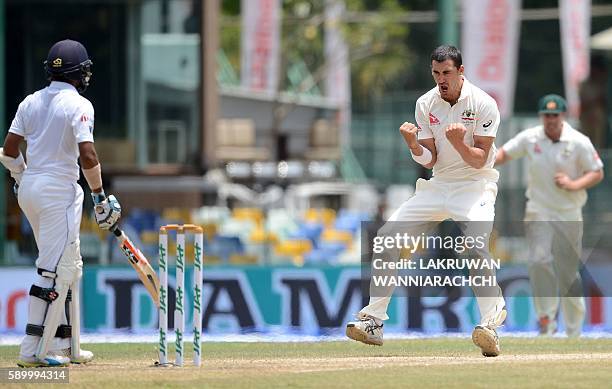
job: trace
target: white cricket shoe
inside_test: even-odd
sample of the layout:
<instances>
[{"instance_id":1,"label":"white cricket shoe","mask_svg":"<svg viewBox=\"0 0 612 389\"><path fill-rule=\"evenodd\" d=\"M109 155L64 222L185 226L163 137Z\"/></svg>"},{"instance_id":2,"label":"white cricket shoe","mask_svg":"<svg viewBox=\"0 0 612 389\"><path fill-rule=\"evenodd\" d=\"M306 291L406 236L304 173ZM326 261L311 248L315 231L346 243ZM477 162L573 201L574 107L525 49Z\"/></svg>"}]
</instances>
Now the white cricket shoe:
<instances>
[{"instance_id":1,"label":"white cricket shoe","mask_svg":"<svg viewBox=\"0 0 612 389\"><path fill-rule=\"evenodd\" d=\"M473 331L472 335L472 339L475 345L479 347L482 351L482 355L486 357L495 357L500 354L499 339L497 333L495 329L484 326L478 325Z\"/></svg>"},{"instance_id":2,"label":"white cricket shoe","mask_svg":"<svg viewBox=\"0 0 612 389\"><path fill-rule=\"evenodd\" d=\"M69 365L70 359L66 357L61 355L57 355L50 353L44 358L40 359L35 356L28 357L20 356L20 358L17 362L18 366L23 368L38 367L64 367Z\"/></svg>"},{"instance_id":3,"label":"white cricket shoe","mask_svg":"<svg viewBox=\"0 0 612 389\"><path fill-rule=\"evenodd\" d=\"M375 345L382 346L383 342L383 323L381 320L359 312L357 319L359 320L353 322L349 322L346 327L346 336L352 339L369 345Z\"/></svg>"},{"instance_id":4,"label":"white cricket shoe","mask_svg":"<svg viewBox=\"0 0 612 389\"><path fill-rule=\"evenodd\" d=\"M93 352L86 350L80 349L79 357L73 358L71 352L71 348L66 348L61 350L60 350L59 354L66 357L70 358L70 363L77 364L84 364L92 361L94 357L94 356Z\"/></svg>"},{"instance_id":5,"label":"white cricket shoe","mask_svg":"<svg viewBox=\"0 0 612 389\"><path fill-rule=\"evenodd\" d=\"M506 317L507 313L505 309L503 309L494 320L487 324L482 324L475 327L472 334L473 343L480 348L483 356L488 357L497 357L500 353L499 339L496 328L502 324Z\"/></svg>"}]
</instances>

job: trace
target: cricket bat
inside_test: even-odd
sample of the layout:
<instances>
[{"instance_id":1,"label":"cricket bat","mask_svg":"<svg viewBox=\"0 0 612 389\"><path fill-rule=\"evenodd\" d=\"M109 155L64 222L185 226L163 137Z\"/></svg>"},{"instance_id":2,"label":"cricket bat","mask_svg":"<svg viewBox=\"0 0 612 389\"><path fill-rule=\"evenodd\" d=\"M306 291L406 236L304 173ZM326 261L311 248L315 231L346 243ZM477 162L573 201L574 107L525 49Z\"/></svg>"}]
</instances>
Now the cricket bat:
<instances>
[{"instance_id":1,"label":"cricket bat","mask_svg":"<svg viewBox=\"0 0 612 389\"><path fill-rule=\"evenodd\" d=\"M126 256L129 262L136 272L139 278L149 293L156 306L159 307L159 280L157 275L142 252L134 246L134 245L123 231L116 226L112 230L113 233L118 240L120 249Z\"/></svg>"}]
</instances>

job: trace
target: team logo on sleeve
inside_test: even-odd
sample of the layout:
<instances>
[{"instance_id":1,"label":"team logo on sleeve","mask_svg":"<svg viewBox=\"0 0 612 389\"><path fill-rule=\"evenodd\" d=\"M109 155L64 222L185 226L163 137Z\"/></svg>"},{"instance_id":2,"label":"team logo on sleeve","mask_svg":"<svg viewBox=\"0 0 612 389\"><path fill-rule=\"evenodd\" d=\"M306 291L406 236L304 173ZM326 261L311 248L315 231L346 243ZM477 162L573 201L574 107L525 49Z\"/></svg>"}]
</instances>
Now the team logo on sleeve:
<instances>
[{"instance_id":1,"label":"team logo on sleeve","mask_svg":"<svg viewBox=\"0 0 612 389\"><path fill-rule=\"evenodd\" d=\"M482 125L484 127L482 128L487 128L492 124L492 120L489 120Z\"/></svg>"},{"instance_id":2,"label":"team logo on sleeve","mask_svg":"<svg viewBox=\"0 0 612 389\"><path fill-rule=\"evenodd\" d=\"M432 125L439 125L440 123L439 119L431 113L429 113L429 124Z\"/></svg>"},{"instance_id":3,"label":"team logo on sleeve","mask_svg":"<svg viewBox=\"0 0 612 389\"><path fill-rule=\"evenodd\" d=\"M92 133L93 133L94 126L93 125L93 118L86 115L87 114L82 114L80 120L80 122L85 123L89 123L88 126L89 132Z\"/></svg>"}]
</instances>

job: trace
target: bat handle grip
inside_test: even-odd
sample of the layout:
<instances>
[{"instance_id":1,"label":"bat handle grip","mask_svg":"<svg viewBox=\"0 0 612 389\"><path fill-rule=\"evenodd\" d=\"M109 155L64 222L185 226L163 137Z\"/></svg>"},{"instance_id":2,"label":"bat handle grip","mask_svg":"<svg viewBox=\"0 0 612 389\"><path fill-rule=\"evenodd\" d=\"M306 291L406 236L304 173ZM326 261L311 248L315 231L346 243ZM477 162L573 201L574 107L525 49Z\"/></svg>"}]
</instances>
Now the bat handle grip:
<instances>
[{"instance_id":1,"label":"bat handle grip","mask_svg":"<svg viewBox=\"0 0 612 389\"><path fill-rule=\"evenodd\" d=\"M122 231L119 228L117 223L116 225L111 228L111 230L116 237L120 237L122 235Z\"/></svg>"}]
</instances>

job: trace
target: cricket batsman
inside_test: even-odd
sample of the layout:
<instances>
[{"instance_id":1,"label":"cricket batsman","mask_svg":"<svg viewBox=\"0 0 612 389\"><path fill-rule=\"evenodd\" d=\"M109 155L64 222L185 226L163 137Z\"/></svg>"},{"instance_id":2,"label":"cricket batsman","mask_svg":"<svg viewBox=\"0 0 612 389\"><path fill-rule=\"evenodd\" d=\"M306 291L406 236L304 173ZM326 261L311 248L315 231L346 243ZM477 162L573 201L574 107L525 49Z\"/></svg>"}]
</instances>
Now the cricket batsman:
<instances>
[{"instance_id":1,"label":"cricket batsman","mask_svg":"<svg viewBox=\"0 0 612 389\"><path fill-rule=\"evenodd\" d=\"M440 46L434 50L431 56L431 70L436 86L417 100L415 114L416 124L404 122L399 129L415 161L428 169L433 169L433 176L430 180L418 179L415 194L395 211L384 226L378 231L378 235L388 236L397 230L393 223L403 222L411 231L402 228L402 232L418 235L428 231L441 221L449 218L457 221L464 235L487 234L486 245L475 252L481 258L491 258L488 249L488 238L492 229L499 173L494 169L495 151L494 139L501 119L495 100L466 79L460 51L454 46ZM482 287L473 287L481 315L480 324L476 326L472 334L472 339L484 356L493 357L500 353L499 343L496 328L502 324L506 316L505 303L498 285ZM388 319L387 308L394 290L393 286L376 293L371 281L369 304L358 313L358 321L347 323L346 333L349 338L368 344L383 345L383 321ZM494 270L478 270L484 275L495 275ZM397 261L399 253L392 254Z\"/></svg>"},{"instance_id":2,"label":"cricket batsman","mask_svg":"<svg viewBox=\"0 0 612 389\"><path fill-rule=\"evenodd\" d=\"M574 337L580 336L586 311L579 268L581 261L583 226L582 209L587 200L587 189L597 185L604 177L603 164L589 138L573 128L565 120L567 104L564 98L558 95L552 94L542 97L537 105L542 124L522 131L503 145L496 155L496 166L525 156L528 161L528 180L526 193L527 201L524 219L529 250L529 260L528 267L535 308L538 318L539 331L541 335L551 335L557 331L557 315L561 304L567 336Z\"/></svg>"},{"instance_id":3,"label":"cricket batsman","mask_svg":"<svg viewBox=\"0 0 612 389\"><path fill-rule=\"evenodd\" d=\"M100 228L109 229L117 223L121 214L121 207L113 195L106 197L102 186L101 169L93 143L94 111L92 104L81 95L89 85L92 63L84 46L75 40L64 40L54 44L50 49L44 65L50 85L26 97L19 106L0 152L0 161L10 172L16 183L15 188L19 205L32 227L38 250L38 257L35 264L38 277L29 290L28 321L17 364L22 367L41 367L64 366L70 363L86 363L93 359L93 352L80 349L80 279L82 275L82 259L79 246L79 233L83 201L83 191L77 183L79 176L79 158L83 173L92 192L96 220ZM18 147L23 140L27 143L27 164Z\"/></svg>"}]
</instances>

